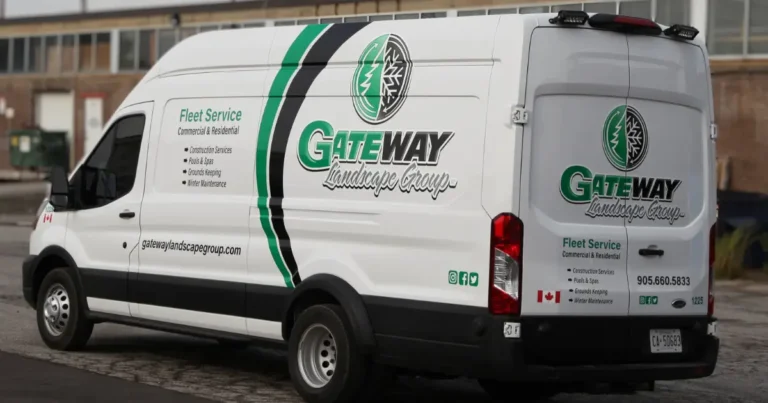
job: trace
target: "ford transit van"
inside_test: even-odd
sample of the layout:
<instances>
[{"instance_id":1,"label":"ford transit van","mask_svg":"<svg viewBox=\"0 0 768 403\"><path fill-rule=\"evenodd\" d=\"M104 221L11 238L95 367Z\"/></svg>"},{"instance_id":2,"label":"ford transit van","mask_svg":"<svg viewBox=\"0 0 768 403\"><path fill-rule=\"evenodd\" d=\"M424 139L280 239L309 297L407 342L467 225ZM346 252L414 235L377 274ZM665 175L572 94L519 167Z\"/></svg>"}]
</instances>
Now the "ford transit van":
<instances>
[{"instance_id":1,"label":"ford transit van","mask_svg":"<svg viewBox=\"0 0 768 403\"><path fill-rule=\"evenodd\" d=\"M199 34L176 45L151 69L110 118L101 140L67 178L61 169L52 172L50 197L42 206L23 269L24 296L36 312L41 338L52 349L73 350L85 347L95 323L113 322L206 337L234 346L255 342L277 343L287 348L290 373L298 393L309 402L357 401L384 370L475 379L496 398L546 397L592 382L639 384L710 376L718 356L712 272L716 195L714 172L716 130L707 50L696 29L681 25L665 27L641 18L565 11L558 14L492 16L242 29Z\"/></svg>"}]
</instances>

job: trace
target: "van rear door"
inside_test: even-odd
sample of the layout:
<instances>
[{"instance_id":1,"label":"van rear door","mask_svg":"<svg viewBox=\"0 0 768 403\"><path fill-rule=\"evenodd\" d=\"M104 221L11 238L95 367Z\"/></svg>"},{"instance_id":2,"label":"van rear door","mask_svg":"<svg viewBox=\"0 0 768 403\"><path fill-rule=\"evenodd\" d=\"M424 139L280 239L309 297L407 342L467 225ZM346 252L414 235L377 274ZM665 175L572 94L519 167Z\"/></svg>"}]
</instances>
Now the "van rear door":
<instances>
[{"instance_id":1,"label":"van rear door","mask_svg":"<svg viewBox=\"0 0 768 403\"><path fill-rule=\"evenodd\" d=\"M638 156L629 168L632 179L633 202L644 207L639 216L627 219L628 243L628 270L630 290L630 316L706 316L709 280L708 248L711 224L715 222L714 143L710 138L711 112L711 91L707 59L702 49L689 42L660 37L628 35L630 74L626 136L627 147L636 148Z\"/></svg>"},{"instance_id":2,"label":"van rear door","mask_svg":"<svg viewBox=\"0 0 768 403\"><path fill-rule=\"evenodd\" d=\"M630 82L626 35L590 29L572 29L553 27L538 27L532 31L524 106L530 110L530 118L524 129L520 214L524 227L522 285L522 316L618 316L626 318L628 312L627 239L624 215L629 190L626 172L615 167L625 163L616 134L623 129ZM596 331L579 331L572 337L583 337L595 346L616 345L628 335L617 328L610 329L621 334L615 337L582 322L583 328L592 328ZM580 345L571 338L569 345ZM600 340L604 335L609 339L604 343Z\"/></svg>"}]
</instances>

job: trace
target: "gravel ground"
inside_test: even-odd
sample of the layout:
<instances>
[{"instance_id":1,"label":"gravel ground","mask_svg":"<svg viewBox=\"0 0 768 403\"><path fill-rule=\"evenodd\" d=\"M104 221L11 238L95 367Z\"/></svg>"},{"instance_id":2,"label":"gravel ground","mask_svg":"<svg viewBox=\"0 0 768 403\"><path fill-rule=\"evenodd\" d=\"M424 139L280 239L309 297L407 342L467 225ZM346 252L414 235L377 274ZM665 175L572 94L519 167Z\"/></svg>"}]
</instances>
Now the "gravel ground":
<instances>
[{"instance_id":1,"label":"gravel ground","mask_svg":"<svg viewBox=\"0 0 768 403\"><path fill-rule=\"evenodd\" d=\"M35 323L33 311L25 305L21 295L20 265L27 251L28 228L0 227L0 350L114 377L160 387L218 401L235 402L300 402L290 383L283 353L253 348L245 352L227 350L210 341L108 324L97 326L87 351L74 353L57 352L47 349L40 340ZM621 403L682 402L711 403L768 402L768 286L746 282L729 282L717 284L717 315L720 320L719 332L722 338L720 360L714 375L702 380L657 383L655 392L639 392L634 395L561 395L552 401L579 403ZM470 380L433 381L416 378L402 378L388 392L390 401L461 403L489 401L485 394Z\"/></svg>"}]
</instances>

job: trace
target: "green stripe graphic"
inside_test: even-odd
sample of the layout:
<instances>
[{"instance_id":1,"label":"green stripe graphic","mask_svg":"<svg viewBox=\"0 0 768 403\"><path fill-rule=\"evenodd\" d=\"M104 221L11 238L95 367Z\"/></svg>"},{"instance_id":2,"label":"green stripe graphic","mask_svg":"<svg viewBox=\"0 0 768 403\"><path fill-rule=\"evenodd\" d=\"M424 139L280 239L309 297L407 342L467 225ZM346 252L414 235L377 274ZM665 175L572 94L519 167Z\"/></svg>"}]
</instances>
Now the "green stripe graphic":
<instances>
[{"instance_id":1,"label":"green stripe graphic","mask_svg":"<svg viewBox=\"0 0 768 403\"><path fill-rule=\"evenodd\" d=\"M305 27L290 46L283 60L280 68L272 84L262 118L258 135L256 162L256 177L258 197L257 205L259 209L261 225L265 233L273 260L280 271L288 288L293 288L294 286L291 274L283 260L275 233L271 223L269 204L268 169L268 161L274 126L281 106L292 78L298 69L310 46L326 28L328 24L318 24Z\"/></svg>"}]
</instances>

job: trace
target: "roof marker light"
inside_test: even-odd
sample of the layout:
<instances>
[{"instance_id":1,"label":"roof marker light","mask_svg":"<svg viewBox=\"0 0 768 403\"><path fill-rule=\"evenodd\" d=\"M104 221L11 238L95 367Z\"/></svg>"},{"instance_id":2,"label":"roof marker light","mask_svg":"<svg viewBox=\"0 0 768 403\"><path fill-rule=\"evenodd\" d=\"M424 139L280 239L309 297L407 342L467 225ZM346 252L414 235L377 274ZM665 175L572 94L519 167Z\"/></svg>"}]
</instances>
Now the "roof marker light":
<instances>
[{"instance_id":1,"label":"roof marker light","mask_svg":"<svg viewBox=\"0 0 768 403\"><path fill-rule=\"evenodd\" d=\"M665 35L678 37L683 39L692 40L700 33L696 28L689 26L679 24L675 24L668 28L663 31Z\"/></svg>"},{"instance_id":2,"label":"roof marker light","mask_svg":"<svg viewBox=\"0 0 768 403\"><path fill-rule=\"evenodd\" d=\"M562 10L558 12L557 16L550 19L549 22L552 24L575 25L583 25L588 21L589 17L587 13L582 11L566 10Z\"/></svg>"}]
</instances>

